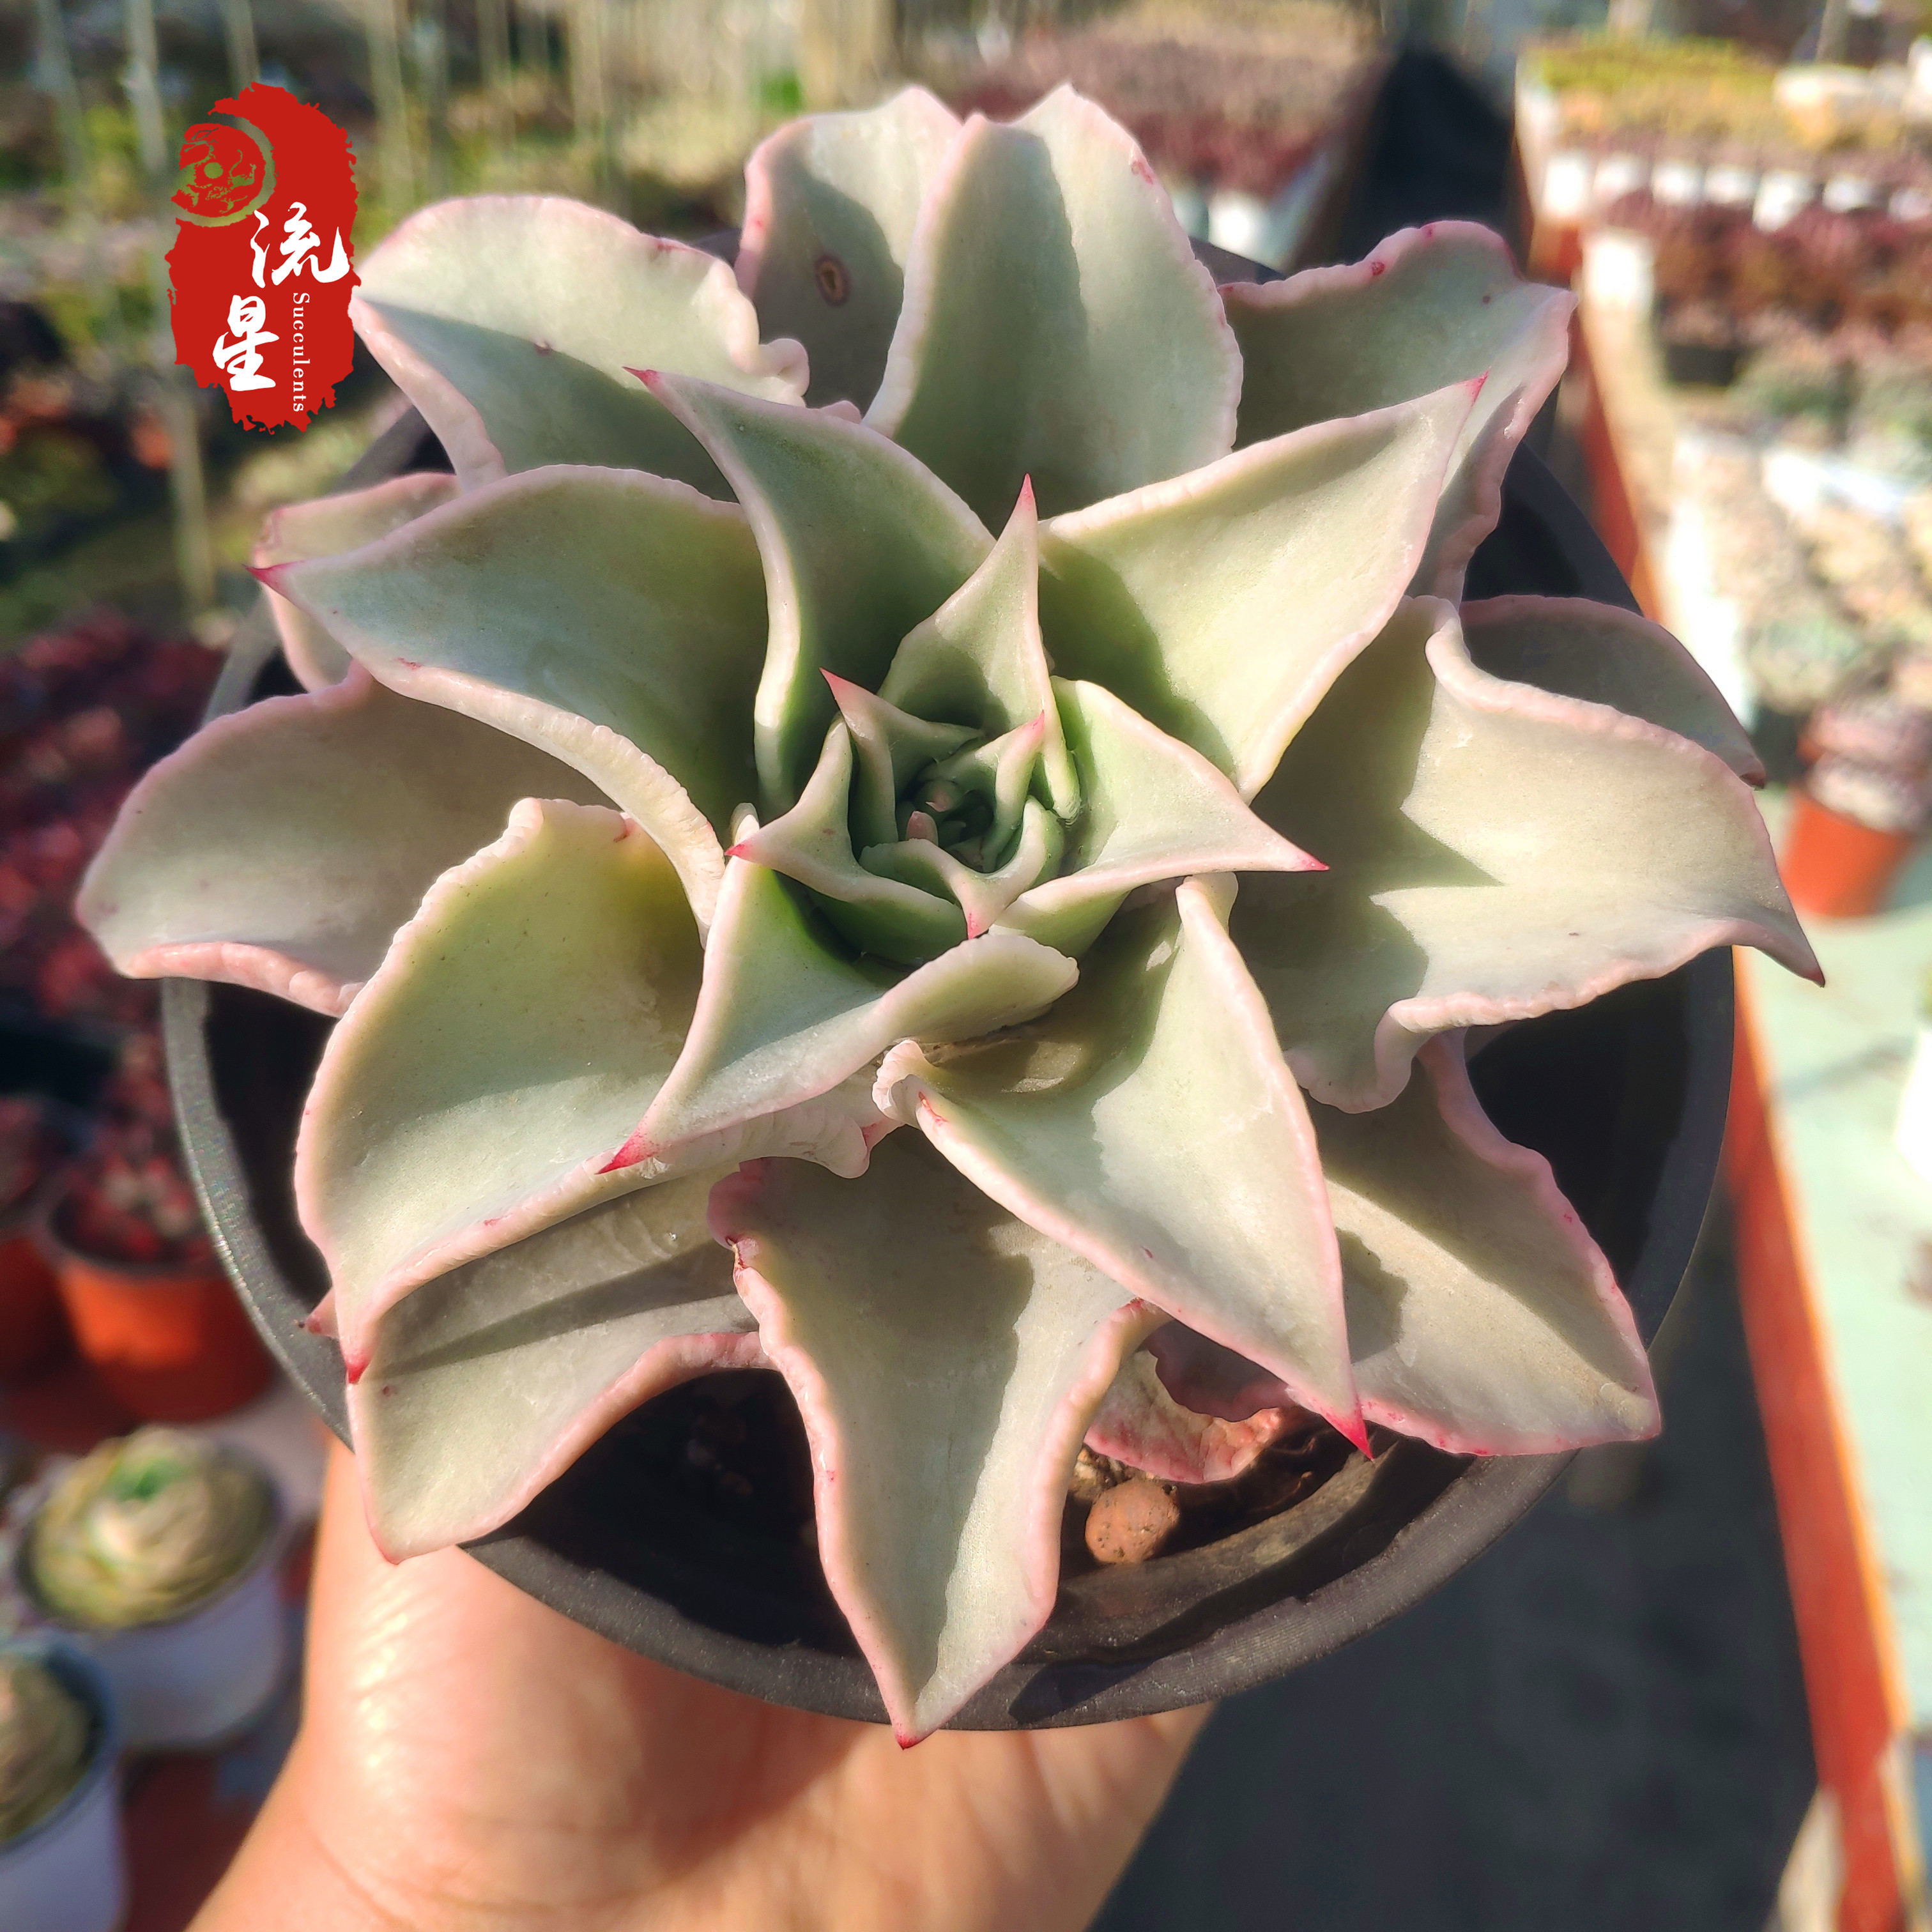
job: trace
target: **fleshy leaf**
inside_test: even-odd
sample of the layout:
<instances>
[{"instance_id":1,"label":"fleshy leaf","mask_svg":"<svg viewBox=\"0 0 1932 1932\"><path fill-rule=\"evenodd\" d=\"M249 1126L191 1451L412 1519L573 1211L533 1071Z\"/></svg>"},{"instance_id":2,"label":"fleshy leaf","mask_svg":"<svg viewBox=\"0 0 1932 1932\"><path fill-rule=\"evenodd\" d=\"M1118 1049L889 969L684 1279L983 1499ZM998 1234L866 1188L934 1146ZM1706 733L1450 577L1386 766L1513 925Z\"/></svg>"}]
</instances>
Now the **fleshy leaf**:
<instances>
[{"instance_id":1,"label":"fleshy leaf","mask_svg":"<svg viewBox=\"0 0 1932 1932\"><path fill-rule=\"evenodd\" d=\"M1247 807L1228 780L1198 752L1164 734L1098 685L1055 679L1054 687L1078 773L1082 808L1060 877L1030 888L1006 910L1000 923L1078 956L1090 944L1127 892L1137 886L1195 872L1318 869L1318 862L1276 833Z\"/></svg>"},{"instance_id":2,"label":"fleshy leaf","mask_svg":"<svg viewBox=\"0 0 1932 1932\"><path fill-rule=\"evenodd\" d=\"M1176 1402L1202 1417L1234 1421L1245 1420L1268 1408L1287 1412L1292 1399L1280 1379L1242 1356L1177 1322L1169 1323L1150 1339L1146 1348L1157 1366L1161 1382Z\"/></svg>"},{"instance_id":3,"label":"fleshy leaf","mask_svg":"<svg viewBox=\"0 0 1932 1932\"><path fill-rule=\"evenodd\" d=\"M796 1396L812 1450L820 1554L829 1584L878 1680L899 1740L908 1744L943 1724L1044 1624L1054 1602L1065 1488L1088 1418L1154 1317L1090 1264L1000 1210L910 1135L884 1141L864 1180L841 1184L796 1162L760 1162L720 1185L712 1196L713 1228L735 1248L739 1292L758 1318L763 1346Z\"/></svg>"},{"instance_id":4,"label":"fleshy leaf","mask_svg":"<svg viewBox=\"0 0 1932 1932\"><path fill-rule=\"evenodd\" d=\"M809 1100L858 1071L900 1040L945 1042L987 1032L1036 1015L1072 986L1078 971L1071 960L1018 934L994 932L962 943L908 974L844 956L776 873L742 859L729 861L705 953L703 988L682 1056L620 1160L654 1160L662 1149Z\"/></svg>"},{"instance_id":5,"label":"fleshy leaf","mask_svg":"<svg viewBox=\"0 0 1932 1932\"><path fill-rule=\"evenodd\" d=\"M1764 782L1764 768L1746 732L1705 670L1670 632L1637 614L1587 600L1516 596L1464 604L1459 613L1472 662L1493 677L1530 684L1553 694L1579 698L1641 718L1704 746L1754 787Z\"/></svg>"},{"instance_id":6,"label":"fleshy leaf","mask_svg":"<svg viewBox=\"0 0 1932 1932\"><path fill-rule=\"evenodd\" d=\"M1207 272L1197 264L1167 195L1131 137L1091 103L1064 86L1010 125L971 118L945 156L922 209L906 266L904 296L881 384L866 418L944 478L991 525L1004 516L1029 474L1046 514L1075 509L1209 464L1233 447L1240 361Z\"/></svg>"},{"instance_id":7,"label":"fleshy leaf","mask_svg":"<svg viewBox=\"0 0 1932 1932\"><path fill-rule=\"evenodd\" d=\"M1276 1046L1267 1012L1224 929L1229 885L1193 880L1180 886L1175 901L1121 916L1084 958L1079 987L1030 1028L930 1058L909 1044L895 1049L881 1066L874 1093L880 1111L920 1130L964 1175L1012 1213L1090 1259L1128 1290L1267 1366L1306 1405L1360 1442L1361 1426L1348 1362L1339 1263L1306 1107Z\"/></svg>"},{"instance_id":8,"label":"fleshy leaf","mask_svg":"<svg viewBox=\"0 0 1932 1932\"><path fill-rule=\"evenodd\" d=\"M1321 876L1257 875L1235 908L1233 934L1268 1003L1291 1066L1316 1097L1352 1109L1384 1106L1402 1089L1418 1043L1431 1034L1576 1006L1631 980L1660 976L1714 945L1755 944L1808 976L1818 969L1780 884L1767 835L1748 789L1714 754L1670 731L1596 704L1492 677L1472 663L1451 607L1425 598L1407 602L1374 644L1345 673L1256 804L1264 819L1329 862Z\"/></svg>"},{"instance_id":9,"label":"fleshy leaf","mask_svg":"<svg viewBox=\"0 0 1932 1932\"><path fill-rule=\"evenodd\" d=\"M676 1060L697 999L703 962L695 924L668 860L634 824L609 810L526 800L500 840L436 881L327 1045L303 1118L295 1160L296 1192L303 1224L330 1267L338 1331L352 1374L368 1358L374 1322L408 1290L633 1188L763 1153L810 1154L856 1172L865 1165L862 1126L877 1118L850 1096L760 1126L760 1135L724 1136L612 1172L611 1156L632 1133Z\"/></svg>"},{"instance_id":10,"label":"fleshy leaf","mask_svg":"<svg viewBox=\"0 0 1932 1932\"><path fill-rule=\"evenodd\" d=\"M976 872L932 842L913 839L869 848L862 855L866 865L916 884L928 882L930 890L948 892L964 914L968 936L976 937L991 926L1023 891L1040 879L1053 876L1064 851L1065 835L1059 820L1040 802L1028 797L1022 807L1021 831L1009 859L993 872Z\"/></svg>"},{"instance_id":11,"label":"fleshy leaf","mask_svg":"<svg viewBox=\"0 0 1932 1932\"><path fill-rule=\"evenodd\" d=\"M652 397L639 390L626 371L639 364L675 370L784 403L801 400L808 374L803 352L793 342L759 345L758 316L726 265L689 246L643 235L616 216L574 201L543 196L484 196L441 202L411 216L358 266L361 285L350 311L364 343L436 433L466 489L512 472L564 463L644 470L725 494L716 468Z\"/></svg>"},{"instance_id":12,"label":"fleshy leaf","mask_svg":"<svg viewBox=\"0 0 1932 1932\"><path fill-rule=\"evenodd\" d=\"M596 802L597 790L569 767L460 716L393 695L354 666L344 681L308 694L269 699L214 721L146 773L128 799L80 889L76 912L122 971L137 977L188 976L254 986L333 1016L343 1012L438 874L500 836L515 802L532 794Z\"/></svg>"},{"instance_id":13,"label":"fleshy leaf","mask_svg":"<svg viewBox=\"0 0 1932 1932\"><path fill-rule=\"evenodd\" d=\"M651 373L644 379L712 453L749 516L764 568L770 630L754 715L762 814L775 818L796 802L836 710L825 672L876 692L902 640L964 584L992 548L992 538L964 505L904 451L870 430L824 412L779 408L710 386Z\"/></svg>"},{"instance_id":14,"label":"fleshy leaf","mask_svg":"<svg viewBox=\"0 0 1932 1932\"><path fill-rule=\"evenodd\" d=\"M1238 453L1199 471L1049 523L1041 530L1042 622L1047 649L1060 676L1100 683L1162 730L1202 752L1251 798L1271 774L1283 748L1343 668L1378 633L1415 574L1444 468L1473 399L1474 386L1464 384L1382 412L1316 426Z\"/></svg>"},{"instance_id":15,"label":"fleshy leaf","mask_svg":"<svg viewBox=\"0 0 1932 1932\"><path fill-rule=\"evenodd\" d=\"M735 270L740 290L754 302L764 334L798 340L809 353L811 383L806 400L816 406L844 399L864 408L878 388L902 302L904 267L920 208L938 166L960 129L958 118L923 88L908 88L876 109L808 116L789 122L755 148L746 169L746 212Z\"/></svg>"},{"instance_id":16,"label":"fleshy leaf","mask_svg":"<svg viewBox=\"0 0 1932 1932\"><path fill-rule=\"evenodd\" d=\"M1089 1448L1164 1480L1196 1484L1226 1480L1243 1473L1297 1420L1306 1420L1303 1412L1294 1406L1258 1408L1235 1420L1192 1411L1178 1402L1166 1387L1154 1354L1144 1346L1128 1358L1089 1426L1085 1439ZM1180 1325L1170 1322L1161 1334Z\"/></svg>"},{"instance_id":17,"label":"fleshy leaf","mask_svg":"<svg viewBox=\"0 0 1932 1932\"><path fill-rule=\"evenodd\" d=\"M901 791L924 766L956 751L973 735L971 727L946 725L912 717L862 688L828 673L826 679L850 737L857 767L851 810L859 836L866 845L891 842L899 836L898 801Z\"/></svg>"},{"instance_id":18,"label":"fleshy leaf","mask_svg":"<svg viewBox=\"0 0 1932 1932\"><path fill-rule=\"evenodd\" d=\"M763 1364L752 1319L733 1288L730 1258L708 1234L705 1208L716 1174L706 1171L616 1198L416 1288L380 1321L368 1369L349 1390L349 1411L373 1533L392 1562L484 1534L513 1516L620 1418L649 1398L698 1373Z\"/></svg>"},{"instance_id":19,"label":"fleshy leaf","mask_svg":"<svg viewBox=\"0 0 1932 1932\"><path fill-rule=\"evenodd\" d=\"M1062 818L1070 818L1078 804L1078 788L1058 716L1038 621L1039 562L1037 517L1030 484L1025 484L993 550L964 586L904 639L878 690L881 699L917 717L973 725L987 740L998 739L1043 718L1047 728L1040 754L1047 801Z\"/></svg>"},{"instance_id":20,"label":"fleshy leaf","mask_svg":"<svg viewBox=\"0 0 1932 1932\"><path fill-rule=\"evenodd\" d=\"M402 475L364 489L283 507L267 518L250 560L257 568L342 554L375 541L453 498L459 488L454 476L433 472ZM271 610L289 665L306 689L314 691L340 681L352 663L349 653L314 618L271 589L268 592Z\"/></svg>"},{"instance_id":21,"label":"fleshy leaf","mask_svg":"<svg viewBox=\"0 0 1932 1932\"><path fill-rule=\"evenodd\" d=\"M1502 1138L1484 1114L1469 1084L1460 1037L1432 1040L1417 1058L1423 1075L1386 1108L1354 1114L1318 1106L1313 1114L1342 1252L1351 1346L1365 1415L1455 1453L1534 1454L1654 1434L1659 1420L1649 1368L1629 1309L1604 1257L1559 1192L1545 1160Z\"/></svg>"},{"instance_id":22,"label":"fleshy leaf","mask_svg":"<svg viewBox=\"0 0 1932 1932\"><path fill-rule=\"evenodd\" d=\"M961 907L940 892L923 888L920 881L881 875L861 866L853 849L848 820L854 764L849 729L842 721L831 727L819 764L796 806L772 824L749 830L733 847L730 855L785 874L819 896L824 914L852 946L880 958L911 964L931 958L968 936Z\"/></svg>"},{"instance_id":23,"label":"fleshy leaf","mask_svg":"<svg viewBox=\"0 0 1932 1932\"><path fill-rule=\"evenodd\" d=\"M722 865L717 833L754 782L748 717L762 656L765 626L762 572L742 513L656 477L610 470L559 467L482 487L350 556L280 567L271 584L313 614L392 688L483 720L578 767L641 824L674 860L700 919L707 919Z\"/></svg>"},{"instance_id":24,"label":"fleshy leaf","mask_svg":"<svg viewBox=\"0 0 1932 1932\"><path fill-rule=\"evenodd\" d=\"M1444 221L1390 236L1362 262L1312 268L1273 284L1234 284L1221 292L1244 362L1238 440L1244 446L1321 422L1387 407L1453 382L1486 377L1481 395L1459 439L1415 589L1455 598L1469 556L1499 519L1502 478L1514 449L1564 369L1574 298L1567 291L1521 280L1500 237L1472 224Z\"/></svg>"}]
</instances>

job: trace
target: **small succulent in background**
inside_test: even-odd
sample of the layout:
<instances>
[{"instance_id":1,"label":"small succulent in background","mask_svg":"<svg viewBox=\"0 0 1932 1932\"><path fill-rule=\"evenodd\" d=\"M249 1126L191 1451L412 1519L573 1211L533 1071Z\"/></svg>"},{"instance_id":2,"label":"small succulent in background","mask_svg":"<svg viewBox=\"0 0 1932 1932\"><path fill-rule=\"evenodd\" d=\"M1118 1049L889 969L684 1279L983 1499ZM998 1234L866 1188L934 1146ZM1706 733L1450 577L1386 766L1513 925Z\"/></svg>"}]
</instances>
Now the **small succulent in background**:
<instances>
[{"instance_id":1,"label":"small succulent in background","mask_svg":"<svg viewBox=\"0 0 1932 1932\"><path fill-rule=\"evenodd\" d=\"M34 1096L0 1096L0 1220L19 1211L59 1163L65 1151L65 1143L45 1103Z\"/></svg>"},{"instance_id":2,"label":"small succulent in background","mask_svg":"<svg viewBox=\"0 0 1932 1932\"><path fill-rule=\"evenodd\" d=\"M253 1466L206 1439L152 1425L100 1445L64 1474L33 1521L28 1541L28 1563L34 1591L45 1607L65 1623L86 1628L118 1629L166 1621L190 1610L244 1570L256 1556L274 1526L273 1501L266 1480Z\"/></svg>"},{"instance_id":3,"label":"small succulent in background","mask_svg":"<svg viewBox=\"0 0 1932 1932\"><path fill-rule=\"evenodd\" d=\"M280 516L262 558L302 694L218 719L142 783L82 890L82 916L124 970L232 980L339 1016L303 1116L295 1174L302 1223L325 1256L371 1526L397 1558L483 1534L513 1516L621 1414L700 1372L776 1366L795 1396L813 1454L820 1558L903 1738L943 1724L1036 1632L1053 1606L1067 1478L1082 1442L1163 1483L1231 1478L1312 1414L1359 1445L1374 1422L1470 1453L1523 1453L1649 1433L1656 1404L1629 1309L1540 1160L1498 1137L1469 1087L1460 1030L1570 1006L1733 941L1814 972L1744 782L1759 774L1741 728L1673 639L1630 614L1561 600L1455 604L1515 446L1563 366L1570 298L1519 280L1496 238L1456 224L1393 236L1363 263L1217 292L1124 131L1064 89L1011 124L956 120L926 94L783 129L753 157L737 271L569 203L483 197L414 217L362 264L358 326L449 452L454 478L408 478Z\"/></svg>"},{"instance_id":4,"label":"small succulent in background","mask_svg":"<svg viewBox=\"0 0 1932 1932\"><path fill-rule=\"evenodd\" d=\"M23 1834L55 1810L79 1783L86 1768L93 1728L91 1713L43 1662L21 1653L0 1652L0 1847Z\"/></svg>"},{"instance_id":5,"label":"small succulent in background","mask_svg":"<svg viewBox=\"0 0 1932 1932\"><path fill-rule=\"evenodd\" d=\"M163 1053L158 1034L141 1030L128 1036L98 1104L98 1117L85 1149L76 1162L57 1212L56 1231L61 1238L83 1254L112 1262L142 1266L206 1267L213 1254L198 1203L184 1172L163 1070Z\"/></svg>"}]
</instances>

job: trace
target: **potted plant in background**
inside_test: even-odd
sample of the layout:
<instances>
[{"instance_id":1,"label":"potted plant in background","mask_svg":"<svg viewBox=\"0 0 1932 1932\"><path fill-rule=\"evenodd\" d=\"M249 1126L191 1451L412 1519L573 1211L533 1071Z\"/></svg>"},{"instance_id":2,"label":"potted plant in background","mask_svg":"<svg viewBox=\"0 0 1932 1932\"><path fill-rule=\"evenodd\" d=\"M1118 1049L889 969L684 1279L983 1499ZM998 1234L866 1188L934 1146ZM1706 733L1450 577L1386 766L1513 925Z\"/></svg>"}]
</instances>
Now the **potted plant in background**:
<instances>
[{"instance_id":1,"label":"potted plant in background","mask_svg":"<svg viewBox=\"0 0 1932 1932\"><path fill-rule=\"evenodd\" d=\"M104 1677L88 1660L65 1645L12 1642L0 1648L0 1922L37 1932L115 1932L126 1916L127 1889L116 1772L119 1741L111 1695Z\"/></svg>"},{"instance_id":2,"label":"potted plant in background","mask_svg":"<svg viewBox=\"0 0 1932 1932\"><path fill-rule=\"evenodd\" d=\"M56 1276L34 1237L33 1226L46 1189L69 1153L70 1134L52 1104L34 1096L0 1096L0 1379L15 1378L40 1366L58 1350L67 1334Z\"/></svg>"},{"instance_id":3,"label":"potted plant in background","mask_svg":"<svg viewBox=\"0 0 1932 1932\"><path fill-rule=\"evenodd\" d=\"M142 1030L129 1036L103 1096L92 1142L45 1204L38 1223L40 1243L58 1278L59 1293L81 1352L109 1390L133 1415L150 1420L188 1422L223 1414L251 1399L267 1385L273 1369L214 1256L195 1196L182 1171L156 1034Z\"/></svg>"},{"instance_id":4,"label":"potted plant in background","mask_svg":"<svg viewBox=\"0 0 1932 1932\"><path fill-rule=\"evenodd\" d=\"M272 1484L259 1466L235 1450L175 1430L151 1426L99 1447L62 1474L29 1522L20 1556L21 1580L34 1607L94 1659L112 1684L130 1748L164 1749L203 1748L244 1730L279 1688L287 1658L286 1636L278 1591L279 1520Z\"/></svg>"},{"instance_id":5,"label":"potted plant in background","mask_svg":"<svg viewBox=\"0 0 1932 1932\"><path fill-rule=\"evenodd\" d=\"M1394 236L1361 264L1216 292L1132 140L1066 90L1010 126L956 120L927 95L793 124L754 156L737 271L571 203L490 197L425 211L362 264L357 323L454 466L281 515L265 569L304 691L220 718L137 788L82 892L81 915L124 970L198 976L285 996L333 1019L295 1150L295 1207L332 1274L310 1324L338 1339L373 1528L392 1556L488 1537L544 1498L612 1423L712 1457L743 1370L777 1368L810 1442L814 1519L778 1554L746 1555L713 1519L652 1576L699 1612L634 1588L615 1614L556 1541L511 1574L670 1660L772 1696L890 1720L908 1742L943 1724L1074 1720L1222 1690L1243 1666L1172 1689L1157 1667L1210 1602L1282 1600L1289 1554L1365 1570L1462 1467L1364 1454L1398 1432L1462 1456L1541 1454L1654 1429L1650 1377L1629 1308L1543 1161L1497 1132L1472 1089L1462 1030L1568 1008L1738 941L1814 973L1745 784L1758 770L1742 731L1679 646L1634 614L1564 598L1457 601L1516 445L1564 362L1569 298L1520 282L1496 238L1455 224ZM1050 1624L1078 1448L1184 1485L1233 1474L1312 1414L1338 1450L1312 1494L1233 1538L1132 1568L1150 1580L1094 1649ZM215 1208L278 1344L327 1393L266 1258L281 1208L223 1193ZM776 1584L719 1616L734 1562L790 1581L812 1549L832 1598L807 1642L770 1641ZM633 1484L595 1498L598 1534L661 1503ZM235 1130L188 1078L209 1159ZM1061 1610L1107 1604L1108 1580L1068 1574Z\"/></svg>"}]
</instances>

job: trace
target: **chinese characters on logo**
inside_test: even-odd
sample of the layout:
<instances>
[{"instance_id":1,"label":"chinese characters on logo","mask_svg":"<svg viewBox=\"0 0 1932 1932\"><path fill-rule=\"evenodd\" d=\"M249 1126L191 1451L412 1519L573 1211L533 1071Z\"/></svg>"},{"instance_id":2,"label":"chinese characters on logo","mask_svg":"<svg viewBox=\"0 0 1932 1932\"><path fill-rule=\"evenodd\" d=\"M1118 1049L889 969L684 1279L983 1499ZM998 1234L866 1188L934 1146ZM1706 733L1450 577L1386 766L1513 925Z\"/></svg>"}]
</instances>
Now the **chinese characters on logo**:
<instances>
[{"instance_id":1,"label":"chinese characters on logo","mask_svg":"<svg viewBox=\"0 0 1932 1932\"><path fill-rule=\"evenodd\" d=\"M281 339L266 328L266 304L260 296L237 296L230 299L226 327L236 338L231 341L226 332L217 337L212 351L213 361L226 371L230 390L260 390L275 387L275 378L262 374L262 346ZM304 204L297 200L284 225L285 238L280 247L284 262L272 272L275 286L308 268L315 284L328 284L340 281L349 272L350 264L339 227L335 232L329 266L321 268L315 257L320 239L309 223ZM263 287L267 255L259 235L268 224L259 209L254 214L258 234L250 242L253 279L257 290ZM303 372L298 357L296 375L298 382Z\"/></svg>"},{"instance_id":2,"label":"chinese characters on logo","mask_svg":"<svg viewBox=\"0 0 1932 1932\"><path fill-rule=\"evenodd\" d=\"M236 421L266 428L290 423L304 428L316 410L329 406L353 353L348 302L356 280L347 238L352 230L356 199L346 136L318 110L298 104L285 90L258 84L216 106L238 125L209 122L190 129L182 149L182 179L174 197L179 235L171 254L177 361L195 369L199 382L224 387Z\"/></svg>"}]
</instances>

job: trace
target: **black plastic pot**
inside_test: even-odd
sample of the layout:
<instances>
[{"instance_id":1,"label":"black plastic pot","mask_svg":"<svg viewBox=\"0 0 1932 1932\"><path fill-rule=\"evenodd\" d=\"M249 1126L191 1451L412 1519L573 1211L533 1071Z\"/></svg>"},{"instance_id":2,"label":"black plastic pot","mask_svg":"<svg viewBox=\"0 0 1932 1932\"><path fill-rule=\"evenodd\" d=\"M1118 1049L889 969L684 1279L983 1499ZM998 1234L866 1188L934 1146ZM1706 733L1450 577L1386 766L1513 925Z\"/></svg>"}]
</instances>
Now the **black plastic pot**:
<instances>
[{"instance_id":1,"label":"black plastic pot","mask_svg":"<svg viewBox=\"0 0 1932 1932\"><path fill-rule=\"evenodd\" d=\"M968 1730L1088 1723L1172 1708L1249 1688L1329 1652L1408 1609L1486 1548L1552 1486L1568 1456L1465 1460L1402 1440L1370 1463L1354 1456L1322 1487L1276 1516L1185 1553L1066 1578L1048 1626L954 1720ZM470 1547L479 1560L542 1600L609 1637L698 1676L773 1702L847 1718L883 1720L880 1696L797 1530L696 1504L682 1483L677 1390L622 1421L509 1526ZM1687 1264L1716 1172L1731 1076L1732 976L1730 956L1720 951L1660 980L1516 1028L1478 1058L1475 1083L1501 1131L1543 1153L1626 1288L1646 1340L1661 1322ZM299 1109L329 1024L314 1015L246 989L176 981L166 988L165 1028L184 1141L224 1257L269 1346L340 1434L345 1431L341 1365L336 1349L301 1326L326 1286L319 1258L296 1225L290 1174ZM1584 518L1527 448L1509 472L1502 524L1473 560L1468 593L1580 595L1630 606L1630 593ZM261 623L224 673L211 710L228 711L290 682ZM406 419L373 449L352 482L368 482L440 455Z\"/></svg>"}]
</instances>

